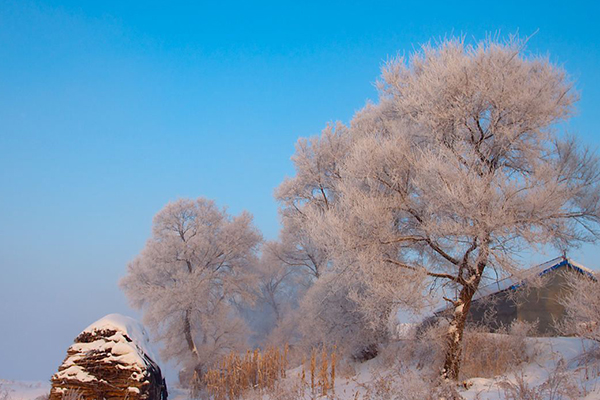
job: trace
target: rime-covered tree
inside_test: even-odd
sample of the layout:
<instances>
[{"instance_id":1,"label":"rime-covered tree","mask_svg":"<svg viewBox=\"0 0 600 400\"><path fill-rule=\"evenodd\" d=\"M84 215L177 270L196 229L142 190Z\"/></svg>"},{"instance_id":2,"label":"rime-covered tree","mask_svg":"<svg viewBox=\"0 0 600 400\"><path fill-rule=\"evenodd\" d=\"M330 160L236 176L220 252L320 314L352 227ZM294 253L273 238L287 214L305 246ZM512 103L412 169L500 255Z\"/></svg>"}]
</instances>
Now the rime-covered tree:
<instances>
[{"instance_id":1,"label":"rime-covered tree","mask_svg":"<svg viewBox=\"0 0 600 400\"><path fill-rule=\"evenodd\" d=\"M303 337L302 344L309 349L324 346L332 348L336 347L338 353L356 360L363 361L373 358L378 354L379 346L387 342L389 338L389 321L393 304L388 303L387 298L378 298L371 293L367 296L371 303L370 313L377 313L376 317L365 315L363 302L366 298L365 291L369 289L359 271L349 270L343 271L332 265L309 289L306 294L301 300L298 313L302 317L297 320L298 328Z\"/></svg>"},{"instance_id":2,"label":"rime-covered tree","mask_svg":"<svg viewBox=\"0 0 600 400\"><path fill-rule=\"evenodd\" d=\"M280 212L283 225L279 245L271 249L272 253L289 266L298 268L307 273L311 281L319 278L326 270L328 263L328 256L322 244L314 241L308 233L309 228L307 219L307 215L315 213L319 214L328 209L336 200L335 183L339 176L338 163L348 151L349 139L347 128L343 124L339 123L334 126L330 125L323 130L320 136L307 139L303 138L299 139L296 145L296 153L292 158L296 172L296 176L287 179L277 188L275 196L281 204Z\"/></svg>"},{"instance_id":3,"label":"rime-covered tree","mask_svg":"<svg viewBox=\"0 0 600 400\"><path fill-rule=\"evenodd\" d=\"M275 323L281 321L282 317L282 313L285 309L290 307L294 300L296 289L296 272L294 267L281 260L279 254L280 242L272 241L265 243L263 247L260 261L257 268L258 284L258 296L260 300L270 308L274 316Z\"/></svg>"},{"instance_id":4,"label":"rime-covered tree","mask_svg":"<svg viewBox=\"0 0 600 400\"><path fill-rule=\"evenodd\" d=\"M338 122L334 125L329 125L316 137L299 139L296 145L296 153L292 158L297 173L294 177L286 179L278 188L275 194L281 205L280 213L283 226L280 235L280 241L270 247L271 254L298 272L297 276L307 278L300 281L308 289L300 301L300 307L292 319L285 322L282 327L293 325L303 336L302 342L308 347L331 346L336 345L341 353L363 359L370 357L377 352L377 344L387 336L384 331L387 324L386 316L378 313L379 320L365 318L357 298L373 300L364 283L357 279L357 271L350 271L345 264L331 258L325 242L314 239L310 232L314 223L321 223L319 219L338 202L337 183L340 178L340 166L349 150L352 140L349 130L344 124ZM291 329L283 330L289 333Z\"/></svg>"},{"instance_id":5,"label":"rime-covered tree","mask_svg":"<svg viewBox=\"0 0 600 400\"><path fill-rule=\"evenodd\" d=\"M294 343L298 333L294 327L295 311L298 305L298 300L306 290L309 275L303 270L289 264L280 258L281 241L269 241L264 243L261 249L261 256L256 268L257 281L255 285L256 301L251 305L242 309L246 321L253 332L252 343L261 347L278 346Z\"/></svg>"},{"instance_id":6,"label":"rime-covered tree","mask_svg":"<svg viewBox=\"0 0 600 400\"><path fill-rule=\"evenodd\" d=\"M251 215L246 212L234 217L217 207L214 202L203 198L195 200L183 199L167 204L153 219L152 234L141 253L129 264L127 274L120 283L131 304L142 311L144 321L163 344L162 355L167 359L174 359L185 367L199 372L223 352L237 348L244 343L245 325L237 315L232 303L243 300L251 300L257 249L261 241L261 235L253 225Z\"/></svg>"},{"instance_id":7,"label":"rime-covered tree","mask_svg":"<svg viewBox=\"0 0 600 400\"><path fill-rule=\"evenodd\" d=\"M559 329L565 334L570 335L574 335L596 341L600 343L600 283L597 275L591 276L584 274L566 274L567 284L567 294L561 300L561 304L565 307L566 315L564 321L559 321Z\"/></svg>"},{"instance_id":8,"label":"rime-covered tree","mask_svg":"<svg viewBox=\"0 0 600 400\"><path fill-rule=\"evenodd\" d=\"M598 168L595 156L578 145L575 139L558 133L557 125L571 116L576 96L564 72L546 59L524 54L521 40L513 40L503 43L488 40L473 46L466 45L460 40L446 40L434 46L425 46L408 60L401 58L390 61L383 69L379 103L368 106L355 116L346 135L350 143L341 158L336 159L336 174L324 191L334 193L336 201L319 208L301 209L312 241L320 244L335 262L361 269L372 292L384 297L412 304L424 293L425 283L443 291L453 310L446 338L447 349L442 376L455 380L459 373L463 332L471 301L485 275L492 271L502 274L519 273L518 254L527 249L553 246L564 248L598 238L599 206ZM319 173L302 186L310 199L322 187ZM377 316L376 304L367 305L365 313Z\"/></svg>"}]
</instances>

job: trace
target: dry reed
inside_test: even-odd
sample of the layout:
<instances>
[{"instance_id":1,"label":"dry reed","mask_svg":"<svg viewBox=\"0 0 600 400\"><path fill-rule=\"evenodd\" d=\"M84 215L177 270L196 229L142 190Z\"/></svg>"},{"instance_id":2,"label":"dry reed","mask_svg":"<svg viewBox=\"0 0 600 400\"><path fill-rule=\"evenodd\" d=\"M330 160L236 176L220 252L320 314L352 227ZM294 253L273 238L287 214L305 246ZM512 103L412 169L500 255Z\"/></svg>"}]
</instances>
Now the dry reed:
<instances>
[{"instance_id":1,"label":"dry reed","mask_svg":"<svg viewBox=\"0 0 600 400\"><path fill-rule=\"evenodd\" d=\"M244 391L250 389L264 390L273 388L277 380L284 377L287 369L288 349L286 345L282 352L277 348L269 348L262 352L257 349L253 351L247 351L245 355L240 355L233 352L224 357L216 367L207 371L202 380L208 394L216 400L231 400L240 398Z\"/></svg>"},{"instance_id":2,"label":"dry reed","mask_svg":"<svg viewBox=\"0 0 600 400\"><path fill-rule=\"evenodd\" d=\"M232 400L241 398L244 392L250 389L259 391L274 392L279 380L285 378L288 367L289 353L289 348L286 344L283 349L268 347L263 353L259 350L249 351L242 355L233 352L223 357L217 365L205 373L202 380L196 379L191 387L195 386L197 391L202 387L213 400ZM324 347L319 351L313 349L310 354L308 369L306 365L307 357L303 355L300 376L300 386L309 390L314 395L320 395L327 396L329 392L334 393L337 359L335 351L328 352ZM311 375L307 383L307 373Z\"/></svg>"}]
</instances>

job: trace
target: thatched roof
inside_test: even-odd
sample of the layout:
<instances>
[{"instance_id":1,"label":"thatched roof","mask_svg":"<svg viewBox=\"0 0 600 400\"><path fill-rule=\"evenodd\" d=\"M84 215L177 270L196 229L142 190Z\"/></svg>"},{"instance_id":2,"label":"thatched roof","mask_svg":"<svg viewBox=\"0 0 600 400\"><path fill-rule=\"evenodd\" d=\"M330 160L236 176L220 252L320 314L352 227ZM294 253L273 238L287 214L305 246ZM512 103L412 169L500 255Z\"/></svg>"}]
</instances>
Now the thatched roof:
<instances>
[{"instance_id":1,"label":"thatched roof","mask_svg":"<svg viewBox=\"0 0 600 400\"><path fill-rule=\"evenodd\" d=\"M55 400L76 394L85 399L121 398L134 400L139 399L155 400L166 399L166 387L150 345L149 338L141 324L130 318L115 314L111 314L93 323L77 336L74 342L67 351L67 357L51 379L52 385L50 400Z\"/></svg>"}]
</instances>

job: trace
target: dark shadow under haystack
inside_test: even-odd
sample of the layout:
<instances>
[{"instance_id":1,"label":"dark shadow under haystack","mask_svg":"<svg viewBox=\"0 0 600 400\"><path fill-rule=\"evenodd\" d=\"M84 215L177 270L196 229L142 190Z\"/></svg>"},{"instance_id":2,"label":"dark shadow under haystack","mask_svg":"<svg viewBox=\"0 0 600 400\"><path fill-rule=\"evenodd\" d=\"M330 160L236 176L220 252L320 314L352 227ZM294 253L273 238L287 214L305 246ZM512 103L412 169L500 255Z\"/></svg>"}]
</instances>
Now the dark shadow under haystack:
<instances>
[{"instance_id":1,"label":"dark shadow under haystack","mask_svg":"<svg viewBox=\"0 0 600 400\"><path fill-rule=\"evenodd\" d=\"M65 398L98 399L160 400L167 398L166 384L149 346L148 337L143 327L136 320L116 314L111 314L92 324L76 337L75 342L67 351L67 356L57 372L51 379L52 386L49 400L56 400Z\"/></svg>"}]
</instances>

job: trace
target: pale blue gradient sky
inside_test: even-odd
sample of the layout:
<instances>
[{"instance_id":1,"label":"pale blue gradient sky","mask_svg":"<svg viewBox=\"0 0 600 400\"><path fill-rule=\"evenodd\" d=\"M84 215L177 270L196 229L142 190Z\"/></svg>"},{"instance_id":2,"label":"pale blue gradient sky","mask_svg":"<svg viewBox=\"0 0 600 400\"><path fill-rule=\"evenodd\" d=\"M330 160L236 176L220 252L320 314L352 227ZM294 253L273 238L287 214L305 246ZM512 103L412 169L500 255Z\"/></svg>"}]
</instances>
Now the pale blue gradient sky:
<instances>
[{"instance_id":1,"label":"pale blue gradient sky","mask_svg":"<svg viewBox=\"0 0 600 400\"><path fill-rule=\"evenodd\" d=\"M272 197L273 189L293 170L290 160L297 137L317 134L328 121L348 121L367 99L377 100L374 86L382 61L398 53L410 53L418 44L453 33L480 38L491 32L531 34L539 29L528 45L531 52L548 53L571 74L581 94L578 114L567 126L595 149L600 145L600 42L599 7L595 1L581 2L407 2L212 2L96 1L0 1L0 378L46 380L56 370L74 336L92 321L112 311L133 315L116 284L128 261L138 253L148 235L153 215L167 202L182 196L208 196L235 213L247 208L266 237L275 239L278 229L277 206ZM600 254L597 246L585 246L576 258L593 267Z\"/></svg>"}]
</instances>

